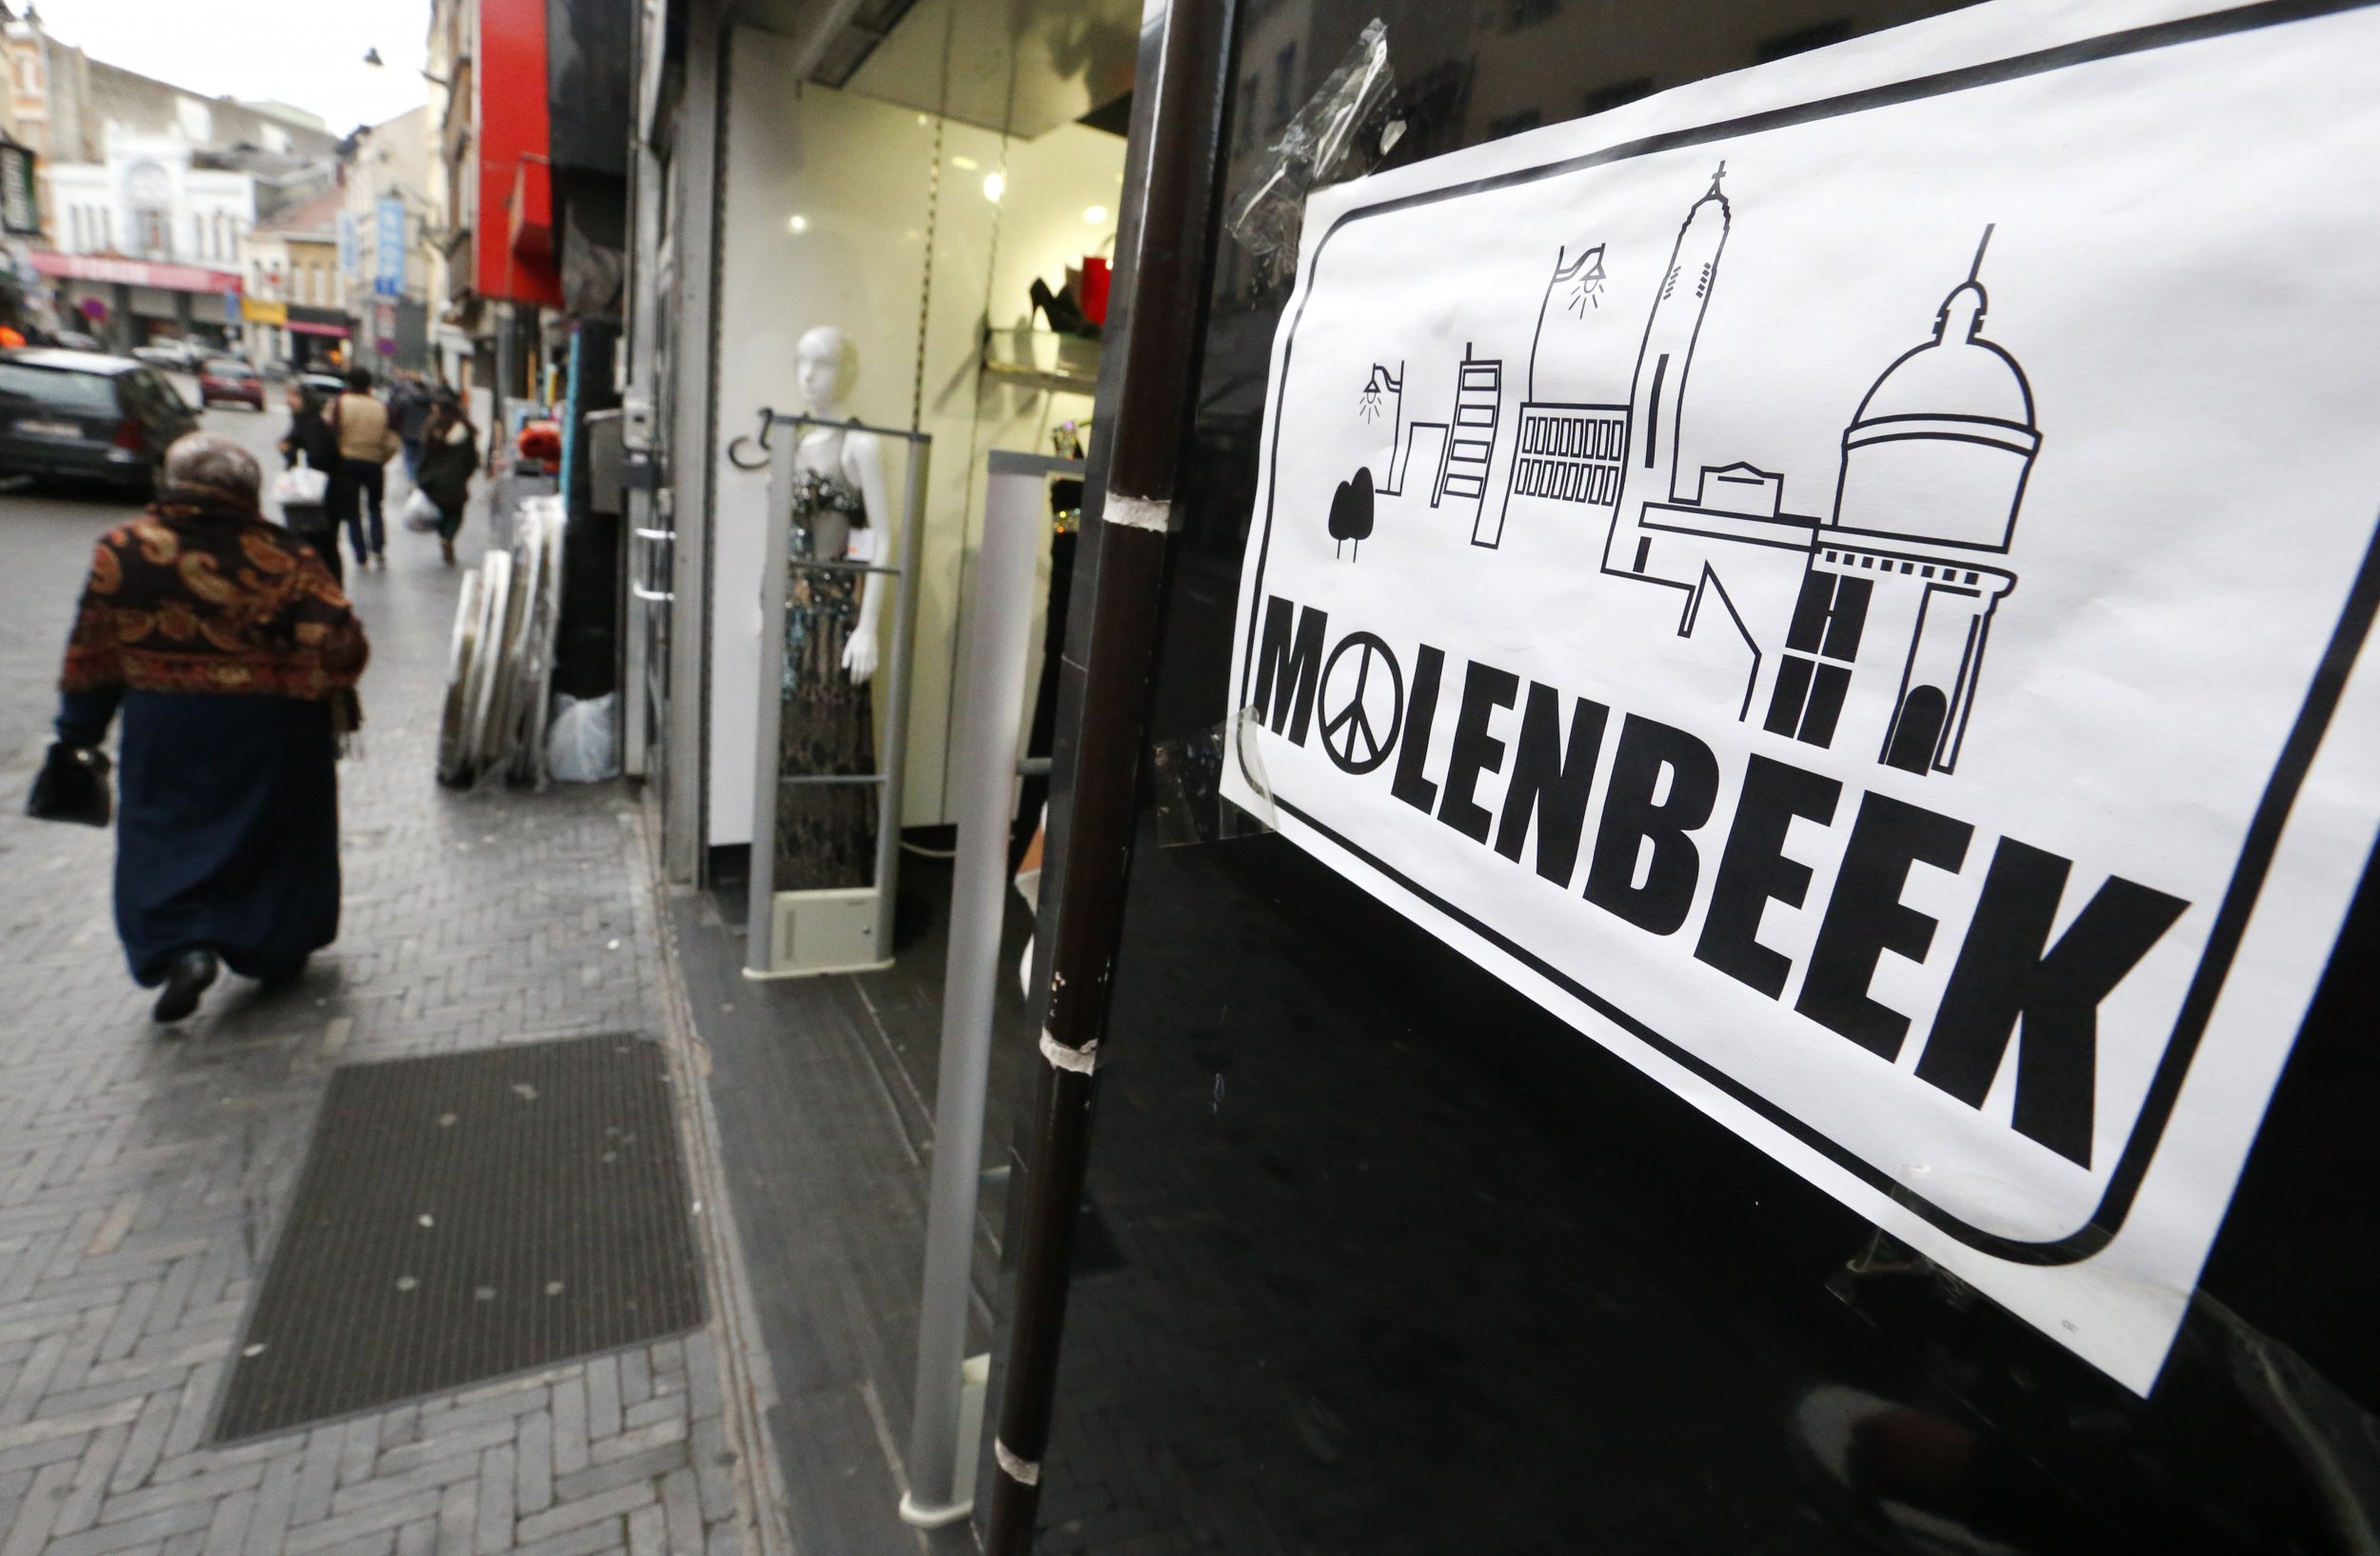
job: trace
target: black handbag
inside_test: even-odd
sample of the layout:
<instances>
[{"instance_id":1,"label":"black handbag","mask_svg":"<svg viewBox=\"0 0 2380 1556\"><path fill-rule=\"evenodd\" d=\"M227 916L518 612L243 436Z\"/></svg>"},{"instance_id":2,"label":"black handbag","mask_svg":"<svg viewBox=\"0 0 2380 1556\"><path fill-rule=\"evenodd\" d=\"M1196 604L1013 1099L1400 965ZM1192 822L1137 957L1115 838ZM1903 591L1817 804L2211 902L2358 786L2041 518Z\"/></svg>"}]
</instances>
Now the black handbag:
<instances>
[{"instance_id":1,"label":"black handbag","mask_svg":"<svg viewBox=\"0 0 2380 1556\"><path fill-rule=\"evenodd\" d=\"M76 823L106 828L111 821L112 804L109 774L112 766L105 753L97 749L52 742L27 801L26 813L35 819Z\"/></svg>"}]
</instances>

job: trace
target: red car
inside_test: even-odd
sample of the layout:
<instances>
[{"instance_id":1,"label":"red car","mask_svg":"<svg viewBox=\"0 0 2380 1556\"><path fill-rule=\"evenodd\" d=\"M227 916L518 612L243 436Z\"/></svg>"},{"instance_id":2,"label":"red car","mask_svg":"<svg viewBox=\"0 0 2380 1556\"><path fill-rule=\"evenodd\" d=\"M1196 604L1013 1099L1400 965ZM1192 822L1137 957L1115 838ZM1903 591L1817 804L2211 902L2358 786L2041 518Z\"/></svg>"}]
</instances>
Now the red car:
<instances>
[{"instance_id":1,"label":"red car","mask_svg":"<svg viewBox=\"0 0 2380 1556\"><path fill-rule=\"evenodd\" d=\"M219 402L245 403L261 413L265 408L264 381L252 367L237 359L217 358L208 361L201 368L198 381L202 408L208 408Z\"/></svg>"}]
</instances>

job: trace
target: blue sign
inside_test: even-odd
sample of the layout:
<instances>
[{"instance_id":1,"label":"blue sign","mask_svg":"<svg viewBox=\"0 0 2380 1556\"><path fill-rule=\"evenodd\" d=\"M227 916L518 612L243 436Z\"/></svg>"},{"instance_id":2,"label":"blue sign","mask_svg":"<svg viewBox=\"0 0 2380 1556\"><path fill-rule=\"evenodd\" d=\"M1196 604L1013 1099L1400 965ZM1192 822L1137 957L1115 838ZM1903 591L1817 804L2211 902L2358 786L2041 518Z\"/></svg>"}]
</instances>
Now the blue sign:
<instances>
[{"instance_id":1,"label":"blue sign","mask_svg":"<svg viewBox=\"0 0 2380 1556\"><path fill-rule=\"evenodd\" d=\"M377 296L394 297L403 294L406 265L406 215L402 200L385 196L377 202L374 291Z\"/></svg>"}]
</instances>

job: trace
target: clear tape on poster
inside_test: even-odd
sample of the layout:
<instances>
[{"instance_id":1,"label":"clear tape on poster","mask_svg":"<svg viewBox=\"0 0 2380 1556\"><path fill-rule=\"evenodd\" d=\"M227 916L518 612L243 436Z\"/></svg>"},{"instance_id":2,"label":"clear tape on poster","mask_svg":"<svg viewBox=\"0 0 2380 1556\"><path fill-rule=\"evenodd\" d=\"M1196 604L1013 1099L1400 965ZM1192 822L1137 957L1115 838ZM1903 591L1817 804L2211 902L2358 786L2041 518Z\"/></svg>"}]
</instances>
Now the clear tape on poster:
<instances>
[{"instance_id":1,"label":"clear tape on poster","mask_svg":"<svg viewBox=\"0 0 2380 1556\"><path fill-rule=\"evenodd\" d=\"M1152 750L1155 814L1160 847L1181 847L1269 833L1277 829L1258 736L1262 727L1252 708L1215 725L1158 745ZM1226 763L1236 763L1259 804L1252 810L1221 795L1221 779Z\"/></svg>"},{"instance_id":2,"label":"clear tape on poster","mask_svg":"<svg viewBox=\"0 0 2380 1556\"><path fill-rule=\"evenodd\" d=\"M1306 198L1314 189L1369 171L1403 134L1403 122L1388 114L1395 85L1383 22L1377 18L1366 25L1355 45L1291 121L1253 171L1248 193L1227 222L1230 232L1257 257L1259 270L1272 280L1284 279L1295 270Z\"/></svg>"}]
</instances>

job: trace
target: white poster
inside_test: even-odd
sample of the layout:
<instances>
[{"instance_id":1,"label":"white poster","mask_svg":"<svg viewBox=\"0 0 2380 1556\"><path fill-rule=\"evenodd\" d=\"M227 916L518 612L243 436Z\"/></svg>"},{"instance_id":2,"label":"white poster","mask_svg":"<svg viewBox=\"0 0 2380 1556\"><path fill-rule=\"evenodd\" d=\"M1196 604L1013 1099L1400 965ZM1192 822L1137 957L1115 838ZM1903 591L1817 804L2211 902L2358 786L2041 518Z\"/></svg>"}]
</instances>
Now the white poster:
<instances>
[{"instance_id":1,"label":"white poster","mask_svg":"<svg viewBox=\"0 0 2380 1556\"><path fill-rule=\"evenodd\" d=\"M2152 1389L2373 841L2380 811L2380 704L2361 656L2380 588L2380 211L2366 176L2380 154L2380 12L2001 3L1316 194L1275 351L1234 660L1232 798L1596 1040L2139 1392Z\"/></svg>"}]
</instances>

